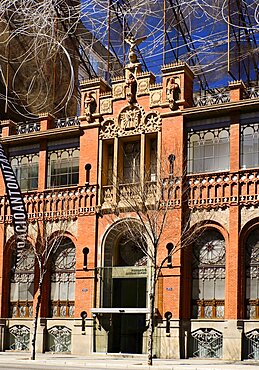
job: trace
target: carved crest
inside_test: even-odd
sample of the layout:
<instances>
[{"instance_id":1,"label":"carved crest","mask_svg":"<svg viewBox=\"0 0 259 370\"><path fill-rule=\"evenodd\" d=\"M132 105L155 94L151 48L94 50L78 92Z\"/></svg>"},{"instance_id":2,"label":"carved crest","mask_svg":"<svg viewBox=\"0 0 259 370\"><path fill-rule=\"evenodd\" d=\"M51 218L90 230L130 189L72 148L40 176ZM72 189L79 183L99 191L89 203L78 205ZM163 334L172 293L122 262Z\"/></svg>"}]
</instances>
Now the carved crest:
<instances>
[{"instance_id":1,"label":"carved crest","mask_svg":"<svg viewBox=\"0 0 259 370\"><path fill-rule=\"evenodd\" d=\"M139 126L141 119L141 112L139 108L135 106L127 106L127 107L123 109L118 118L119 127L125 130L128 130L133 129Z\"/></svg>"}]
</instances>

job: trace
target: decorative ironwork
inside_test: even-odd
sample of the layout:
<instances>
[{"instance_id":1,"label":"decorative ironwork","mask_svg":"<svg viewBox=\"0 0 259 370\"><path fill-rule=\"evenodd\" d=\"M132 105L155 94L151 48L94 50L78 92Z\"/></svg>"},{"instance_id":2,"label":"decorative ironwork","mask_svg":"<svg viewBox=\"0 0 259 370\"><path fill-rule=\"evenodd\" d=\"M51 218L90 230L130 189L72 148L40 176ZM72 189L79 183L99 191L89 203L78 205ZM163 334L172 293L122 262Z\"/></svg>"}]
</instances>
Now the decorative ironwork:
<instances>
[{"instance_id":1,"label":"decorative ironwork","mask_svg":"<svg viewBox=\"0 0 259 370\"><path fill-rule=\"evenodd\" d=\"M203 95L196 97L195 102L194 100L194 105L199 107L204 106L219 104L223 104L229 102L230 102L230 91L226 89L210 89L212 90L205 91L204 90Z\"/></svg>"},{"instance_id":2,"label":"decorative ironwork","mask_svg":"<svg viewBox=\"0 0 259 370\"><path fill-rule=\"evenodd\" d=\"M259 88L257 85L256 87L252 87L247 89L246 92L245 98L247 98L254 99L259 98Z\"/></svg>"},{"instance_id":3,"label":"decorative ironwork","mask_svg":"<svg viewBox=\"0 0 259 370\"><path fill-rule=\"evenodd\" d=\"M199 329L191 333L193 340L193 354L192 352L193 357L204 358L222 358L223 348L223 334L215 329L207 328Z\"/></svg>"},{"instance_id":4,"label":"decorative ironwork","mask_svg":"<svg viewBox=\"0 0 259 370\"><path fill-rule=\"evenodd\" d=\"M79 118L76 116L77 117L72 117L64 119L59 119L54 122L54 128L61 128L75 126L79 126L80 124Z\"/></svg>"},{"instance_id":5,"label":"decorative ironwork","mask_svg":"<svg viewBox=\"0 0 259 370\"><path fill-rule=\"evenodd\" d=\"M72 241L68 238L63 238L63 239L59 248L53 257L52 263L51 286L51 311L52 317L73 317L74 313L74 300L75 278L75 265L76 261L75 256L75 247Z\"/></svg>"},{"instance_id":6,"label":"decorative ironwork","mask_svg":"<svg viewBox=\"0 0 259 370\"><path fill-rule=\"evenodd\" d=\"M30 336L30 332L29 328L23 325L16 325L9 328L9 349L12 350L27 351L29 350Z\"/></svg>"},{"instance_id":7,"label":"decorative ironwork","mask_svg":"<svg viewBox=\"0 0 259 370\"><path fill-rule=\"evenodd\" d=\"M225 267L225 241L222 235L216 230L211 230L209 231L205 231L193 245L193 269L192 273L193 281L192 295L193 313L193 318L215 318L220 319L224 318L224 301L222 298L224 297Z\"/></svg>"},{"instance_id":8,"label":"decorative ironwork","mask_svg":"<svg viewBox=\"0 0 259 370\"><path fill-rule=\"evenodd\" d=\"M23 134L28 134L28 133L40 131L40 122L35 122L33 123L30 122L26 123L18 123L16 127L16 131L18 135Z\"/></svg>"},{"instance_id":9,"label":"decorative ironwork","mask_svg":"<svg viewBox=\"0 0 259 370\"><path fill-rule=\"evenodd\" d=\"M255 329L251 331L246 333L245 333L247 349L247 356L245 356L249 359L259 360L259 329Z\"/></svg>"},{"instance_id":10,"label":"decorative ironwork","mask_svg":"<svg viewBox=\"0 0 259 370\"><path fill-rule=\"evenodd\" d=\"M218 129L214 129L188 132L188 173L197 173L212 172L216 171L225 170L229 168L229 127L223 127Z\"/></svg>"},{"instance_id":11,"label":"decorative ironwork","mask_svg":"<svg viewBox=\"0 0 259 370\"><path fill-rule=\"evenodd\" d=\"M54 352L71 352L71 330L64 326L55 326L48 330L48 333L49 351Z\"/></svg>"}]
</instances>

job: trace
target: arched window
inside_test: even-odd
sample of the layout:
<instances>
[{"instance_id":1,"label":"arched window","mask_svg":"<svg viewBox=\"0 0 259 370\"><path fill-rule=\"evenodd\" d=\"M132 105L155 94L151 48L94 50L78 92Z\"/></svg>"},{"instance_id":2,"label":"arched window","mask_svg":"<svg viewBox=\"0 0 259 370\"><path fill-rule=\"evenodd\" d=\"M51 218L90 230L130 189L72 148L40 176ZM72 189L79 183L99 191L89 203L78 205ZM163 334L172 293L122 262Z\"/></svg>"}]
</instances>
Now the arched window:
<instances>
[{"instance_id":1,"label":"arched window","mask_svg":"<svg viewBox=\"0 0 259 370\"><path fill-rule=\"evenodd\" d=\"M259 297L259 228L256 228L251 232L246 241L245 249L246 251L246 296L247 314L247 318L255 319L259 318L259 301L258 303Z\"/></svg>"},{"instance_id":2,"label":"arched window","mask_svg":"<svg viewBox=\"0 0 259 370\"><path fill-rule=\"evenodd\" d=\"M33 317L33 307L34 285L34 278L35 256L29 245L27 247L17 258L14 251L13 255L13 259L11 276L10 291L10 317Z\"/></svg>"},{"instance_id":3,"label":"arched window","mask_svg":"<svg viewBox=\"0 0 259 370\"><path fill-rule=\"evenodd\" d=\"M145 239L136 231L136 235L134 235L134 238L126 231L121 234L118 242L115 255L114 257L113 266L142 266L147 265L147 256L145 252L147 248Z\"/></svg>"},{"instance_id":4,"label":"arched window","mask_svg":"<svg viewBox=\"0 0 259 370\"><path fill-rule=\"evenodd\" d=\"M65 237L61 240L59 247L56 252L53 256L52 260L51 273L51 317L74 317L74 308L75 286L75 265L76 261L75 256L75 246L69 238Z\"/></svg>"},{"instance_id":5,"label":"arched window","mask_svg":"<svg viewBox=\"0 0 259 370\"><path fill-rule=\"evenodd\" d=\"M192 298L193 318L217 318L221 319L224 318L224 306L225 284L225 240L218 230L207 230L196 241L193 246L192 284Z\"/></svg>"}]
</instances>

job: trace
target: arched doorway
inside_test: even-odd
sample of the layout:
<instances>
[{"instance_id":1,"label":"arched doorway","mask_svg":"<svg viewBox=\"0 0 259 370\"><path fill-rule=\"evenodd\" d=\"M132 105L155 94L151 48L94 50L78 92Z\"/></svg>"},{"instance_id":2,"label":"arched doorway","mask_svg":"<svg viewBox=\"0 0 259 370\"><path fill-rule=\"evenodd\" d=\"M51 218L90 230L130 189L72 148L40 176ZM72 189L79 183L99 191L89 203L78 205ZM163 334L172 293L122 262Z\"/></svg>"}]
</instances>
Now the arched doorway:
<instances>
[{"instance_id":1,"label":"arched doorway","mask_svg":"<svg viewBox=\"0 0 259 370\"><path fill-rule=\"evenodd\" d=\"M145 252L147 244L144 234L139 232L139 224L136 228L136 221L124 220L113 226L107 235L104 242L103 269L102 302L103 318L107 326L107 321L109 322L108 329L108 338L107 351L113 353L143 353L143 334L146 329L147 295L147 277L148 273L147 258Z\"/></svg>"}]
</instances>

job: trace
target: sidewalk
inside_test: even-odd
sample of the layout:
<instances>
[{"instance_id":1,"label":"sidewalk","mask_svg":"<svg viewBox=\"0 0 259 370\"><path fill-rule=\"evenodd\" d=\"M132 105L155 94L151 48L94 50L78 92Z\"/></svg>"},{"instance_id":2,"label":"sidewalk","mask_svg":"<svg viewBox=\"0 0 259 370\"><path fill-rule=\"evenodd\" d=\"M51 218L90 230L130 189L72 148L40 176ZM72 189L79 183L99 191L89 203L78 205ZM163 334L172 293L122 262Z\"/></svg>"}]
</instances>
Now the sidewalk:
<instances>
[{"instance_id":1,"label":"sidewalk","mask_svg":"<svg viewBox=\"0 0 259 370\"><path fill-rule=\"evenodd\" d=\"M13 352L0 352L0 370L1 368L1 364L23 364L25 370L27 365L44 365L45 368L49 368L52 370L59 366L70 367L77 369L84 368L88 368L92 369L96 368L127 369L138 369L145 370L149 369L158 370L224 370L234 370L238 369L243 370L254 370L259 369L259 361L245 361L235 362L216 359L186 359L182 360L168 359L154 359L152 367L147 366L146 356L142 355L132 357L97 354L90 356L80 356L65 354L54 354L48 353L36 355L36 360L34 361L29 360L29 353Z\"/></svg>"}]
</instances>

